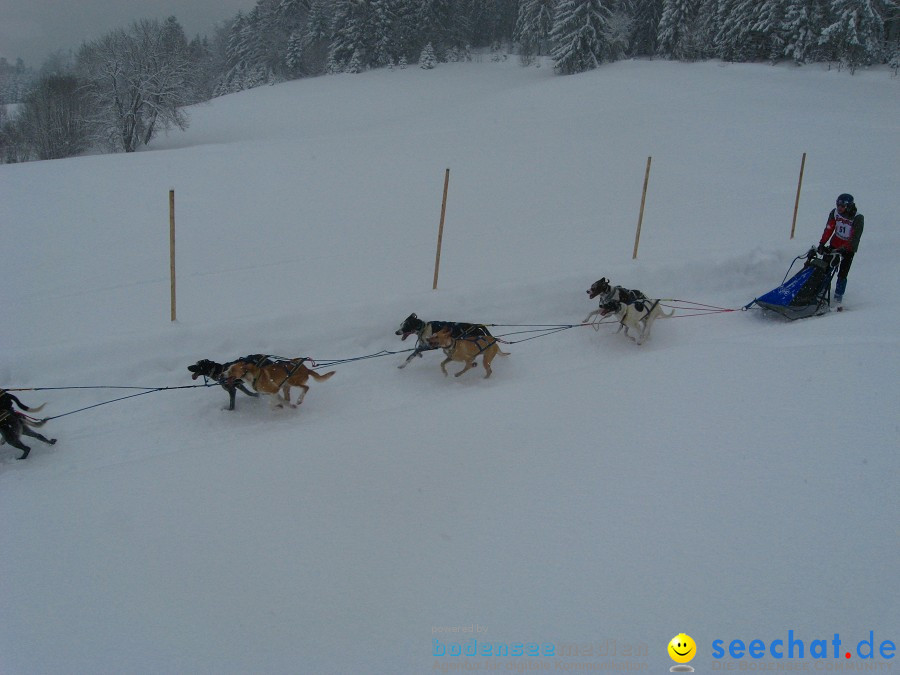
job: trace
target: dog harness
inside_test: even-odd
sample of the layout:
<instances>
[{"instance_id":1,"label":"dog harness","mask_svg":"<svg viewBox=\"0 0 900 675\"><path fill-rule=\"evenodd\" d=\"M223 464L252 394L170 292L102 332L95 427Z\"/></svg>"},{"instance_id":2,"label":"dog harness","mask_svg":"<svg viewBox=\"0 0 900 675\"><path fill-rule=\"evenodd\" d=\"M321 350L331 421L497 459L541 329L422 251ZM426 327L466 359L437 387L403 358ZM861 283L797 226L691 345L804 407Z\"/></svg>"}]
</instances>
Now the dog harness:
<instances>
[{"instance_id":1,"label":"dog harness","mask_svg":"<svg viewBox=\"0 0 900 675\"><path fill-rule=\"evenodd\" d=\"M443 349L448 358L455 348L457 343L461 340L475 343L478 348L478 353L473 356L473 359L495 344L497 344L496 338L491 342L483 346L480 345L478 341L483 338L488 337L494 338L490 336L477 335L473 337L451 337L451 342L449 346Z\"/></svg>"}]
</instances>

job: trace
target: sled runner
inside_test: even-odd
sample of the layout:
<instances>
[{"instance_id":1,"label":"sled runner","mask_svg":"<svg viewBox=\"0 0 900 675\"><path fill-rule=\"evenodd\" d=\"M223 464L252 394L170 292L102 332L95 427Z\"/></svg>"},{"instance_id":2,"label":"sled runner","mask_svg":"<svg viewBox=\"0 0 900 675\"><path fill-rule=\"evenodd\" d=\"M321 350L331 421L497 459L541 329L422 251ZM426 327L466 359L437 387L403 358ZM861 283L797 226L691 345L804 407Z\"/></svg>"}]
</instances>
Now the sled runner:
<instances>
[{"instance_id":1,"label":"sled runner","mask_svg":"<svg viewBox=\"0 0 900 675\"><path fill-rule=\"evenodd\" d=\"M831 282L841 262L841 256L839 252L828 249L820 255L815 248L811 248L808 252L794 259L780 286L750 302L744 309L746 310L756 304L765 309L776 312L790 320L823 314L830 310L831 302ZM805 258L806 260L801 270L788 280L787 278L796 263Z\"/></svg>"}]
</instances>

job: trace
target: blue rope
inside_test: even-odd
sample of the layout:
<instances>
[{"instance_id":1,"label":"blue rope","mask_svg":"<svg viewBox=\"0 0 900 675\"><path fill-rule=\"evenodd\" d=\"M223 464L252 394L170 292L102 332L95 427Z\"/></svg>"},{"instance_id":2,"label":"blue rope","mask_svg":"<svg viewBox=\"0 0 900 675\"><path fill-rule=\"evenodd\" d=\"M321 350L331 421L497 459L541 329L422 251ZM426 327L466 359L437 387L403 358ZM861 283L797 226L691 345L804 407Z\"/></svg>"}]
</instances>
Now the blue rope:
<instances>
[{"instance_id":1,"label":"blue rope","mask_svg":"<svg viewBox=\"0 0 900 675\"><path fill-rule=\"evenodd\" d=\"M137 393L98 403L58 415L42 418L43 422L56 419L87 410L111 403L120 401L155 392L167 390L188 389L193 388L215 386L212 384L199 384L195 385L188 385L173 387L162 387L149 389Z\"/></svg>"},{"instance_id":2,"label":"blue rope","mask_svg":"<svg viewBox=\"0 0 900 675\"><path fill-rule=\"evenodd\" d=\"M60 390L83 389L129 389L150 390L154 390L157 388L149 387L125 386L99 385L93 386L76 386L54 387L13 388L5 389L8 391L43 391Z\"/></svg>"},{"instance_id":3,"label":"blue rope","mask_svg":"<svg viewBox=\"0 0 900 675\"><path fill-rule=\"evenodd\" d=\"M343 359L309 359L317 368L330 367L336 365L375 358L383 356L394 355L414 351L414 348L399 350L382 350L378 352L362 356Z\"/></svg>"},{"instance_id":4,"label":"blue rope","mask_svg":"<svg viewBox=\"0 0 900 675\"><path fill-rule=\"evenodd\" d=\"M39 391L81 389L137 389L142 390L137 393L105 401L57 415L43 418L44 422L81 412L112 403L156 392L174 390L216 386L220 383L214 381L201 384L165 387L107 386L103 385L89 386L43 387L36 387L28 389L11 389L7 391ZM518 331L493 337L497 338L513 335L532 333L540 333L530 337L512 341L503 341L508 344L514 344L534 339L572 328L588 324L574 324L562 325L508 324L504 325L496 324L489 324L493 327L526 327L530 330ZM401 350L383 350L374 353L356 357L340 359L313 359L309 357L304 358L319 368L328 367L386 356L396 355L414 351L415 347Z\"/></svg>"}]
</instances>

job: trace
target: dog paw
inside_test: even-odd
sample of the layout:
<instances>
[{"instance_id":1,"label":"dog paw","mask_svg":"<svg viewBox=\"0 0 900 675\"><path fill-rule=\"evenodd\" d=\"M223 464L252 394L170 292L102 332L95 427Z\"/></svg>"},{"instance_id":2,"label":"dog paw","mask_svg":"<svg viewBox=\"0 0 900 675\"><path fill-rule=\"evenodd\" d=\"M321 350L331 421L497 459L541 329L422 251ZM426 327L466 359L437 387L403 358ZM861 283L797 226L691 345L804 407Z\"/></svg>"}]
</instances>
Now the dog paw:
<instances>
[{"instance_id":1,"label":"dog paw","mask_svg":"<svg viewBox=\"0 0 900 675\"><path fill-rule=\"evenodd\" d=\"M51 445L55 445L57 441L57 439L53 438L55 439L50 439L49 444Z\"/></svg>"}]
</instances>

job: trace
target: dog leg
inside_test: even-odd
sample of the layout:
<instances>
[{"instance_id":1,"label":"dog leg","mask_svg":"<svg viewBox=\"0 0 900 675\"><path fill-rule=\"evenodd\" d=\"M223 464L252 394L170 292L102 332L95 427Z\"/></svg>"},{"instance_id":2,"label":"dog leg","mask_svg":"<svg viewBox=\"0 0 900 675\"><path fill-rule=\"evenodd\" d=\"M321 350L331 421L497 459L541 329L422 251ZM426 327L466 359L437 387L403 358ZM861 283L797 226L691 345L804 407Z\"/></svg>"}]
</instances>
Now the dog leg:
<instances>
[{"instance_id":1,"label":"dog leg","mask_svg":"<svg viewBox=\"0 0 900 675\"><path fill-rule=\"evenodd\" d=\"M401 369L404 368L416 357L422 358L422 352L427 351L433 349L433 347L428 346L420 342L414 349L401 365L397 367Z\"/></svg>"},{"instance_id":2,"label":"dog leg","mask_svg":"<svg viewBox=\"0 0 900 675\"><path fill-rule=\"evenodd\" d=\"M659 304L658 300L653 308L644 318L642 322L641 343L650 337L650 333L653 323L660 318L668 318L674 315L675 310L674 309L670 312L666 313Z\"/></svg>"},{"instance_id":3,"label":"dog leg","mask_svg":"<svg viewBox=\"0 0 900 675\"><path fill-rule=\"evenodd\" d=\"M286 384L282 387L282 391L284 402L291 408L295 408L298 406L291 402L291 394L290 392L291 386Z\"/></svg>"},{"instance_id":4,"label":"dog leg","mask_svg":"<svg viewBox=\"0 0 900 675\"><path fill-rule=\"evenodd\" d=\"M649 314L642 324L642 326L637 344L641 345L645 340L649 338L650 330L653 320Z\"/></svg>"},{"instance_id":5,"label":"dog leg","mask_svg":"<svg viewBox=\"0 0 900 675\"><path fill-rule=\"evenodd\" d=\"M301 391L295 407L299 406L303 401L305 397L309 390L309 385L295 385L302 390Z\"/></svg>"},{"instance_id":6,"label":"dog leg","mask_svg":"<svg viewBox=\"0 0 900 675\"><path fill-rule=\"evenodd\" d=\"M464 368L455 374L455 377L458 377L476 366L476 362L473 358L472 360L467 362Z\"/></svg>"},{"instance_id":7,"label":"dog leg","mask_svg":"<svg viewBox=\"0 0 900 675\"><path fill-rule=\"evenodd\" d=\"M30 448L22 443L18 436L21 430L17 433L16 429L9 429L5 427L0 427L0 433L2 433L2 437L5 442L14 447L23 451L23 455L17 459L22 460L27 458L30 452Z\"/></svg>"},{"instance_id":8,"label":"dog leg","mask_svg":"<svg viewBox=\"0 0 900 675\"><path fill-rule=\"evenodd\" d=\"M235 408L236 388L232 387L225 386L226 389L229 395L229 403L228 410L232 412Z\"/></svg>"},{"instance_id":9,"label":"dog leg","mask_svg":"<svg viewBox=\"0 0 900 675\"><path fill-rule=\"evenodd\" d=\"M618 332L624 329L625 335L631 340L640 344L638 337L642 331L642 326L639 319L636 320L631 308L631 305L623 304L621 309L617 316L620 323L620 327Z\"/></svg>"},{"instance_id":10,"label":"dog leg","mask_svg":"<svg viewBox=\"0 0 900 675\"><path fill-rule=\"evenodd\" d=\"M39 433L34 431L26 426L23 425L23 428L21 432L22 435L29 436L40 440L49 445L54 445L57 441L57 439L49 439Z\"/></svg>"},{"instance_id":11,"label":"dog leg","mask_svg":"<svg viewBox=\"0 0 900 675\"><path fill-rule=\"evenodd\" d=\"M452 359L448 357L443 361L441 362L440 366L443 373L447 377L448 373L446 369L446 365L451 362Z\"/></svg>"},{"instance_id":12,"label":"dog leg","mask_svg":"<svg viewBox=\"0 0 900 675\"><path fill-rule=\"evenodd\" d=\"M492 374L492 367L491 365L494 358L499 354L506 356L508 354L500 350L496 342L495 342L485 350L482 361L482 364L486 372L484 376L485 379L489 378Z\"/></svg>"},{"instance_id":13,"label":"dog leg","mask_svg":"<svg viewBox=\"0 0 900 675\"><path fill-rule=\"evenodd\" d=\"M258 397L259 393L253 392L248 389L242 384L241 385L240 383L236 385L238 389L239 389L244 393L249 396L254 397Z\"/></svg>"},{"instance_id":14,"label":"dog leg","mask_svg":"<svg viewBox=\"0 0 900 675\"><path fill-rule=\"evenodd\" d=\"M406 367L416 356L421 358L422 354L421 355L422 350L418 344L414 349L404 361L401 365L397 367L401 369Z\"/></svg>"},{"instance_id":15,"label":"dog leg","mask_svg":"<svg viewBox=\"0 0 900 675\"><path fill-rule=\"evenodd\" d=\"M12 446L23 451L22 456L17 458L19 460L23 460L27 458L30 452L30 447L23 444L20 440L16 439L12 439L7 437L6 441Z\"/></svg>"},{"instance_id":16,"label":"dog leg","mask_svg":"<svg viewBox=\"0 0 900 675\"><path fill-rule=\"evenodd\" d=\"M639 321L634 324L633 329L637 335L635 341L637 345L642 345L646 338L649 337L649 326Z\"/></svg>"}]
</instances>

